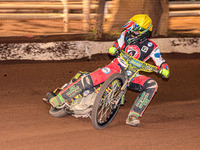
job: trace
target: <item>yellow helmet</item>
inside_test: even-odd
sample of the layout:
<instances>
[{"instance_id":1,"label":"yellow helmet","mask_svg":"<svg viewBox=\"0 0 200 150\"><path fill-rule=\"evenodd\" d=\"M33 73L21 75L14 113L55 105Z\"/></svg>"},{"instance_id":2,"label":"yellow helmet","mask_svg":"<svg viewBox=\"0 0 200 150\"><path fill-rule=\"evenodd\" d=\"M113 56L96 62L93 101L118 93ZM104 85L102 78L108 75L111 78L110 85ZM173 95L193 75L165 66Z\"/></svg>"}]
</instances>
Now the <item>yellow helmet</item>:
<instances>
[{"instance_id":1,"label":"yellow helmet","mask_svg":"<svg viewBox=\"0 0 200 150\"><path fill-rule=\"evenodd\" d=\"M148 38L151 36L152 28L153 27L151 18L146 14L137 14L139 15L135 15L122 27L129 31L128 33L130 34L134 34L134 35L134 38L128 38L128 43L133 43L131 44L138 42L138 41L142 41L143 39ZM139 31L139 33L137 36L136 34L135 36L134 31ZM129 32L132 31L133 31L133 32Z\"/></svg>"},{"instance_id":2,"label":"yellow helmet","mask_svg":"<svg viewBox=\"0 0 200 150\"><path fill-rule=\"evenodd\" d=\"M151 18L146 14L136 14L138 15L134 15L123 27L124 28L131 31L140 31L140 33L141 33L145 32L149 30L150 31L152 31L152 27L153 27Z\"/></svg>"}]
</instances>

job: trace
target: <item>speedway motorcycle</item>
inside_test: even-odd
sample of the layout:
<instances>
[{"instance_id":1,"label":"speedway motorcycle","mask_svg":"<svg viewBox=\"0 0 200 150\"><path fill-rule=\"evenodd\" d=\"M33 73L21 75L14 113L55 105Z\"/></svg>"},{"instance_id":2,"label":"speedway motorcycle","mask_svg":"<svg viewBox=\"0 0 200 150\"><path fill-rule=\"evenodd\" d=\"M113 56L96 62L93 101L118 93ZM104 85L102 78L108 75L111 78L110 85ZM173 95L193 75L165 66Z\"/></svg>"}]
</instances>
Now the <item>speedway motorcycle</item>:
<instances>
[{"instance_id":1,"label":"speedway motorcycle","mask_svg":"<svg viewBox=\"0 0 200 150\"><path fill-rule=\"evenodd\" d=\"M97 129L102 129L108 126L112 121L116 115L121 105L124 105L125 101L125 95L128 87L130 83L134 78L140 71L147 72L154 72L159 73L159 69L155 66L136 59L129 55L125 52L121 50L117 55L125 62L127 67L125 69L121 69L121 73L117 73L113 74L103 83L99 85L95 86L93 92L88 92L87 90L75 97L70 103L66 102L61 106L55 108L51 106L50 111L49 109L49 114L55 117L62 117L69 114L76 117L90 118L92 123L93 127ZM48 103L49 100L69 85L70 84L66 84L62 87L57 89L52 92L47 93L46 98L43 99L44 102Z\"/></svg>"}]
</instances>

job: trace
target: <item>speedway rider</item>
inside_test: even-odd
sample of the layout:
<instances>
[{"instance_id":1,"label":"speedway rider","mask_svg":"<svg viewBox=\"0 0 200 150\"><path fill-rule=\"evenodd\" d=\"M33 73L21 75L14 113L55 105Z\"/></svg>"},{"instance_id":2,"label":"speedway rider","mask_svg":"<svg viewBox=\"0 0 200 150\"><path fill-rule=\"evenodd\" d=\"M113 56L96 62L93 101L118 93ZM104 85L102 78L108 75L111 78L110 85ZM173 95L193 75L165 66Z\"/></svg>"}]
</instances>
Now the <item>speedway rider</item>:
<instances>
[{"instance_id":1,"label":"speedway rider","mask_svg":"<svg viewBox=\"0 0 200 150\"><path fill-rule=\"evenodd\" d=\"M123 27L125 30L121 34L121 35L111 48L109 48L109 52L112 56L116 56L116 54L119 50L123 50L130 55L135 58L145 62L150 58L152 58L155 64L160 70L160 74L165 78L169 78L169 66L161 56L160 51L157 45L153 41L149 40L152 31L152 27L153 27L151 18L145 14L139 14L132 17ZM109 64L103 68L97 70L85 76L80 77L77 81L71 84L60 92L59 95L53 98L49 101L53 107L59 106L65 101L69 101L75 96L79 94L84 90L89 89L103 82L111 75L115 73L120 73L121 67L126 68L126 62L118 56ZM126 124L134 126L138 126L140 123L139 117L142 117L142 115L149 104L154 95L157 90L158 86L156 82L152 79L143 75L137 74L136 76L128 88L132 90L135 90L140 92L133 105L130 111L126 120ZM162 72L165 71L165 74Z\"/></svg>"}]
</instances>

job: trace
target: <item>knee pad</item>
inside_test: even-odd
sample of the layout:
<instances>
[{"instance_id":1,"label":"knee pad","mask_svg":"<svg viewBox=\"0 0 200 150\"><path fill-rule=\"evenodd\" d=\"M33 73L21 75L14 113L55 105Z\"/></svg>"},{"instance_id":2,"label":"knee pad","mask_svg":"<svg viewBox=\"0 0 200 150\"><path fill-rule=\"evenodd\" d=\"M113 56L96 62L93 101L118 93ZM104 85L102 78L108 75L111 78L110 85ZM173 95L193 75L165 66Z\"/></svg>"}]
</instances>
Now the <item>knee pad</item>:
<instances>
[{"instance_id":1,"label":"knee pad","mask_svg":"<svg viewBox=\"0 0 200 150\"><path fill-rule=\"evenodd\" d=\"M81 81L82 86L84 90L87 89L89 89L94 86L92 79L90 75L83 75L80 81Z\"/></svg>"}]
</instances>

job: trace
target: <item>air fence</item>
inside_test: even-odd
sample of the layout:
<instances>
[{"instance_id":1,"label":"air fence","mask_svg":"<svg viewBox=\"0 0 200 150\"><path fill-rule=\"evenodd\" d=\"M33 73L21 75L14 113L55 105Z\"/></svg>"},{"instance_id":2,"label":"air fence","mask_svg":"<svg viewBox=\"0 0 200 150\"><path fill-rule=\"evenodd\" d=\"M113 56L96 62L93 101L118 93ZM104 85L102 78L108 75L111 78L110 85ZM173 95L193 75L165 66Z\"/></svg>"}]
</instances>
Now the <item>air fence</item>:
<instances>
[{"instance_id":1,"label":"air fence","mask_svg":"<svg viewBox=\"0 0 200 150\"><path fill-rule=\"evenodd\" d=\"M55 60L65 60L76 59L85 58L83 57L91 58L92 55L97 54L104 54L108 53L108 49L111 45L112 47L113 42L104 42L84 41L62 41L58 42L36 43L23 43L15 44L11 43L5 44L0 44L0 61L11 60L38 60L42 61ZM159 47L162 53L170 53L174 52L179 53L185 53L189 54L194 53L199 53L200 42L200 38L164 38L158 39L160 38L154 38L156 39L152 39Z\"/></svg>"}]
</instances>

